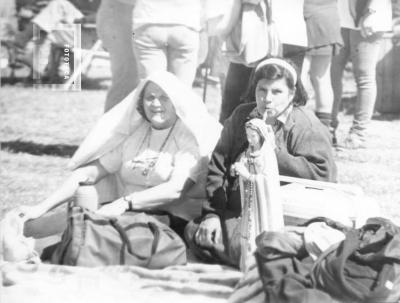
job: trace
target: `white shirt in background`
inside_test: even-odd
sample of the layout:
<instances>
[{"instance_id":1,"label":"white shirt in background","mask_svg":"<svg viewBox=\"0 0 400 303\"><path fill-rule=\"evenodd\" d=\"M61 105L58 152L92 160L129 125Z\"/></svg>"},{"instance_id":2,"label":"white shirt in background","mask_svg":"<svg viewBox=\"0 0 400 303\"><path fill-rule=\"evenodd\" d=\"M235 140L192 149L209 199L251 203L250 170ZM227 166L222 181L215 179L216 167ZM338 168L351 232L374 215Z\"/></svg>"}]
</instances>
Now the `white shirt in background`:
<instances>
[{"instance_id":1,"label":"white shirt in background","mask_svg":"<svg viewBox=\"0 0 400 303\"><path fill-rule=\"evenodd\" d=\"M136 0L135 7L133 13L133 28L134 30L144 25L154 24L177 25L183 25L197 31L201 30L204 24L204 20L213 17L222 13L223 9L219 3L222 0Z\"/></svg>"},{"instance_id":2,"label":"white shirt in background","mask_svg":"<svg viewBox=\"0 0 400 303\"><path fill-rule=\"evenodd\" d=\"M370 8L374 10L376 15L377 20L376 31L388 31L392 30L392 7L391 0L372 0L370 6ZM339 14L341 22L341 27L351 29L359 29L359 26L355 24L355 21L352 15L351 15L349 2L354 0L338 0L338 6Z\"/></svg>"},{"instance_id":3,"label":"white shirt in background","mask_svg":"<svg viewBox=\"0 0 400 303\"><path fill-rule=\"evenodd\" d=\"M279 36L280 40L282 43L306 47L308 44L307 36L306 25L304 18L303 10L304 0L272 0L272 19L276 26Z\"/></svg>"}]
</instances>

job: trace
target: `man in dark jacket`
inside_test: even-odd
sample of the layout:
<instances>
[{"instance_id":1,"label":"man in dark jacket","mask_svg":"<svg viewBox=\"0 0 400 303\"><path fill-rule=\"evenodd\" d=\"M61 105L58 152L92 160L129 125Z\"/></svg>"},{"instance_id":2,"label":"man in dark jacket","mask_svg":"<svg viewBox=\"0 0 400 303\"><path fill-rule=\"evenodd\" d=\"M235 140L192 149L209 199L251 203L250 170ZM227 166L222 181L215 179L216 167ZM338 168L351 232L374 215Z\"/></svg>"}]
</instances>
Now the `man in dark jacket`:
<instances>
[{"instance_id":1,"label":"man in dark jacket","mask_svg":"<svg viewBox=\"0 0 400 303\"><path fill-rule=\"evenodd\" d=\"M231 165L235 163L238 157L248 146L245 130L245 123L249 120L256 117L265 119L267 124L271 124L275 134L277 160L280 175L327 181L336 181L336 168L333 158L329 133L312 112L307 111L304 107L306 100L304 90L293 66L285 60L276 58L271 58L263 61L257 66L249 92L254 93L256 102L244 104L238 107L226 122L218 143L213 152L209 166L207 181L207 191L208 199L203 208L203 217L189 224L186 230L186 237L190 247L194 250L195 255L206 261L226 263L237 266L240 255L240 248L237 237L238 219L241 215L241 204L239 188L236 181L237 176L231 176Z\"/></svg>"}]
</instances>

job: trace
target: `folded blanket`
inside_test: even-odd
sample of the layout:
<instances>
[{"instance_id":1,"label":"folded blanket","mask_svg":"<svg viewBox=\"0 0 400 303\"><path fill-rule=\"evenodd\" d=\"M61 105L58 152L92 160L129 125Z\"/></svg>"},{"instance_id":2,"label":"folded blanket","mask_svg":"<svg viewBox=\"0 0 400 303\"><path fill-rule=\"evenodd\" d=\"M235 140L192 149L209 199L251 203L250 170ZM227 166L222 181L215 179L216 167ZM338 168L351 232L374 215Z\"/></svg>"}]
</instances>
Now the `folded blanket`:
<instances>
[{"instance_id":1,"label":"folded blanket","mask_svg":"<svg viewBox=\"0 0 400 303\"><path fill-rule=\"evenodd\" d=\"M91 268L76 267L42 264L12 263L4 263L0 268L2 275L2 282L0 297L0 302L16 303L55 302L59 303L70 302L92 302L96 303L103 302L139 302L188 303L205 302L210 303L225 302L233 291L234 287L242 276L240 272L228 267L216 265L194 264L171 267L161 270L152 270L131 266L115 266Z\"/></svg>"}]
</instances>

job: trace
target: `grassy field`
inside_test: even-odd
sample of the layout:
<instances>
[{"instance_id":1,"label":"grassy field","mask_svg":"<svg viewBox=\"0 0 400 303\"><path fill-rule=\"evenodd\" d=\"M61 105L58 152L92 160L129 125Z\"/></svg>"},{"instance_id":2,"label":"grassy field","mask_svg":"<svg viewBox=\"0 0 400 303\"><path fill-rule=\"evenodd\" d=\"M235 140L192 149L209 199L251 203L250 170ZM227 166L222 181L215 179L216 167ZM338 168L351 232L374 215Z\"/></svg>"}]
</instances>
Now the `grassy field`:
<instances>
[{"instance_id":1,"label":"grassy field","mask_svg":"<svg viewBox=\"0 0 400 303\"><path fill-rule=\"evenodd\" d=\"M34 204L39 202L57 187L68 174L66 167L69 158L101 114L106 92L104 88L85 90L78 92L65 92L23 88L12 86L3 86L0 90L0 139L1 143L0 158L0 213L20 204ZM400 115L378 116L373 120L368 149L353 151L336 151L336 156L339 174L339 182L360 185L368 196L375 198L381 205L385 215L400 224ZM339 139L343 138L350 126L352 109L351 102L355 90L347 88L345 108L341 116L342 122L339 129ZM211 113L218 115L218 93L210 88L207 105Z\"/></svg>"}]
</instances>

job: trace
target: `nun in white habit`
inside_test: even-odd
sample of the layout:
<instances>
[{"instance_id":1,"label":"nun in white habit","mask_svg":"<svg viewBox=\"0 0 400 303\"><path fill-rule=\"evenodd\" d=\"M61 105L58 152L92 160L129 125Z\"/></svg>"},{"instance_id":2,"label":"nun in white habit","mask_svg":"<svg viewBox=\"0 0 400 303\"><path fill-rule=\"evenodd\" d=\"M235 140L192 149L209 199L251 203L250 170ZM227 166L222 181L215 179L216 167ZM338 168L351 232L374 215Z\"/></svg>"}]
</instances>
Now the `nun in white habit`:
<instances>
[{"instance_id":1,"label":"nun in white habit","mask_svg":"<svg viewBox=\"0 0 400 303\"><path fill-rule=\"evenodd\" d=\"M73 171L70 177L49 197L37 205L21 207L19 211L25 220L25 235L41 237L59 232L67 224L57 219L46 219L44 215L52 209L76 197L78 204L106 216L117 216L128 210L143 211L165 211L185 221L192 219L199 214L201 203L197 200L181 198L190 189L202 193L203 182L206 172L208 159L220 135L221 126L209 113L199 97L189 88L184 85L170 72L160 71L143 80L135 90L111 110L103 115L81 145L69 163ZM79 194L83 187L79 184L94 184L94 194ZM102 202L110 202L103 206Z\"/></svg>"}]
</instances>

